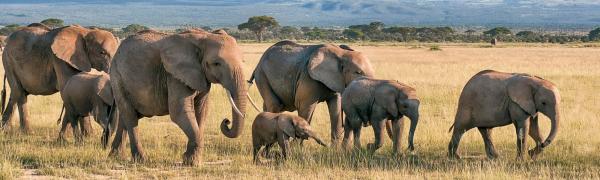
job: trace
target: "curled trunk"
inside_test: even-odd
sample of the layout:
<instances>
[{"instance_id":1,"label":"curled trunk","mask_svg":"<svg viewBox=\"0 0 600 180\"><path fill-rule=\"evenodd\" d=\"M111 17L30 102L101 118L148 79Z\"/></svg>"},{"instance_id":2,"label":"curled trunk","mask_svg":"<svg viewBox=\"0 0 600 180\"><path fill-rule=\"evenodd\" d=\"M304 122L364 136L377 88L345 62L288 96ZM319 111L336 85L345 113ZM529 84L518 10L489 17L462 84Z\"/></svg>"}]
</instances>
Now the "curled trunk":
<instances>
[{"instance_id":1,"label":"curled trunk","mask_svg":"<svg viewBox=\"0 0 600 180\"><path fill-rule=\"evenodd\" d=\"M551 121L551 129L549 134L545 141L542 144L542 148L547 146L551 144L551 143L554 139L555 138L558 131L559 124L560 120L560 114L558 108L556 108L554 114L554 115L549 116Z\"/></svg>"},{"instance_id":2,"label":"curled trunk","mask_svg":"<svg viewBox=\"0 0 600 180\"><path fill-rule=\"evenodd\" d=\"M242 72L240 68L233 70L233 76L232 85L226 85L224 86L230 94L232 98L232 121L226 118L222 121L221 126L221 131L226 137L231 138L237 138L241 135L244 124L244 116L246 112L247 96L247 90L244 77ZM232 127L230 128L227 126L232 122Z\"/></svg>"}]
</instances>

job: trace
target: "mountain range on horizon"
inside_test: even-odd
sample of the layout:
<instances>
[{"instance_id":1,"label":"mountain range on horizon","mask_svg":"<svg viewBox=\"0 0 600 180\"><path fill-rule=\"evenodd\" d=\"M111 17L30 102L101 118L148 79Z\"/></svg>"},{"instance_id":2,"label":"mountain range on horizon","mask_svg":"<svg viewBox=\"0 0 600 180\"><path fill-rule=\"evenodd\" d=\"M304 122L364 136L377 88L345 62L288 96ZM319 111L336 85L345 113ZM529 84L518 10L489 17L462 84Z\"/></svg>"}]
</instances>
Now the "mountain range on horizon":
<instances>
[{"instance_id":1,"label":"mountain range on horizon","mask_svg":"<svg viewBox=\"0 0 600 180\"><path fill-rule=\"evenodd\" d=\"M157 27L166 27L186 25L203 25L219 27L233 27L247 20L249 16L263 15L274 16L282 25L305 26L342 27L354 24L362 24L374 21L380 21L390 25L409 25L414 26L447 25L451 26L472 25L545 26L587 26L592 27L600 24L600 1L596 0L423 0L419 1L411 0L280 0L110 0L0 0L0 24L8 24L12 23L27 24L51 17L63 19L68 24L97 25L115 27L136 23Z\"/></svg>"}]
</instances>

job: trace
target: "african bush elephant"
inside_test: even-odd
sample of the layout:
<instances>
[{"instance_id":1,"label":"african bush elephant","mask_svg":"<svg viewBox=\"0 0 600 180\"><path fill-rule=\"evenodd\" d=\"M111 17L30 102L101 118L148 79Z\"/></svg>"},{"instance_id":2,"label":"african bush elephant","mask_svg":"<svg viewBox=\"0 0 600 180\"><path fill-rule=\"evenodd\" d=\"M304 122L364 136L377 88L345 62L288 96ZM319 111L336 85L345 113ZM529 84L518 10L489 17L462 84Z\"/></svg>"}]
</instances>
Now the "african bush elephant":
<instances>
[{"instance_id":1,"label":"african bush elephant","mask_svg":"<svg viewBox=\"0 0 600 180\"><path fill-rule=\"evenodd\" d=\"M77 142L82 142L83 138L77 127L79 123L85 123L80 120L87 116L93 115L96 122L100 124L104 130L102 137L102 143L103 147L106 147L111 130L114 130L116 123L113 123L113 115L115 114L113 106L114 100L110 83L110 79L108 74L102 71L97 71L93 69L89 72L81 72L71 77L66 83L64 87L60 92L66 114L63 121L59 136L59 140L64 140L64 134L69 123L73 128L73 133Z\"/></svg>"},{"instance_id":2,"label":"african bush elephant","mask_svg":"<svg viewBox=\"0 0 600 180\"><path fill-rule=\"evenodd\" d=\"M373 152L382 146L383 128L387 120L391 120L393 125L393 152L397 153L401 146L400 140L404 125L401 117L406 116L411 120L411 123L408 140L408 150L414 151L414 142L413 144L414 135L419 118L419 108L420 102L416 94L416 89L397 81L387 80L381 80L364 77L360 77L351 82L342 94L342 105L346 118L344 126L345 130L343 146L347 148L353 134L355 148L360 148L360 133L362 124L372 124L375 136L375 143L369 144L368 149Z\"/></svg>"},{"instance_id":3,"label":"african bush elephant","mask_svg":"<svg viewBox=\"0 0 600 180\"><path fill-rule=\"evenodd\" d=\"M34 23L13 33L8 37L7 44L2 59L5 72L5 77L9 84L11 90L9 100L4 110L5 96L3 89L2 104L3 113L2 120L2 127L6 127L11 119L15 104L19 110L21 130L26 133L30 133L27 99L27 95L51 95L62 89L69 78L80 72L89 72L92 68L101 71L107 71L118 46L118 42L111 32L97 29L88 29L77 25L51 29L39 23Z\"/></svg>"},{"instance_id":4,"label":"african bush elephant","mask_svg":"<svg viewBox=\"0 0 600 180\"><path fill-rule=\"evenodd\" d=\"M504 126L512 123L516 127L517 141L517 158L522 160L524 151L526 148L526 136L527 130L536 143L536 147L528 152L533 160L546 147L553 141L557 133L560 118L559 107L561 98L557 87L552 83L539 77L526 74L514 73L507 73L490 70L485 70L478 73L471 78L464 87L460 97L455 121L450 130L453 130L452 138L448 146L448 154L450 158L460 158L457 151L460 140L463 134L468 130L475 127L479 129L484 141L487 156L491 159L496 158L498 155L493 145L491 136L492 128L497 127ZM551 124L551 129L549 135L543 143L540 133L538 122L538 111L550 118Z\"/></svg>"},{"instance_id":5,"label":"african bush elephant","mask_svg":"<svg viewBox=\"0 0 600 180\"><path fill-rule=\"evenodd\" d=\"M233 121L232 128L228 127L230 119L224 119L221 124L221 131L226 137L235 138L241 134L244 126L244 117L247 101L247 88L244 77L242 55L235 39L222 30L218 30L211 33L199 30L191 30L176 34L169 35L150 30L140 32L125 39L120 46L114 59L110 72L111 82L119 114L119 121L122 122L130 140L131 150L134 161L143 161L145 157L139 139L137 126L139 118L170 114L171 120L181 128L188 138L187 149L184 155L184 165L195 165L200 161L203 145L203 134L207 111L208 95L212 83L221 84L228 92L230 102L232 106ZM121 136L117 133L112 147L111 156L119 153L122 140Z\"/></svg>"},{"instance_id":6,"label":"african bush elephant","mask_svg":"<svg viewBox=\"0 0 600 180\"><path fill-rule=\"evenodd\" d=\"M339 93L343 91L346 85L355 78L363 76L372 77L373 71L368 58L360 52L355 51L344 45L338 47L330 44L318 45L300 45L290 41L282 41L275 44L266 50L253 73L250 83L255 79L259 91L264 101L263 110L269 112L298 111L299 116L306 119L310 122L315 108L318 102L327 101L331 123L331 132L332 144L336 145L340 139L342 126L341 111L341 98Z\"/></svg>"},{"instance_id":7,"label":"african bush elephant","mask_svg":"<svg viewBox=\"0 0 600 180\"><path fill-rule=\"evenodd\" d=\"M286 158L289 152L289 138L298 138L306 140L309 138L313 138L318 143L323 146L327 146L316 134L305 119L295 115L279 113L263 112L257 115L252 125L252 135L253 151L254 163L259 163L258 154L263 145L265 147L264 152L268 155L271 147L277 142L282 150L283 157Z\"/></svg>"}]
</instances>

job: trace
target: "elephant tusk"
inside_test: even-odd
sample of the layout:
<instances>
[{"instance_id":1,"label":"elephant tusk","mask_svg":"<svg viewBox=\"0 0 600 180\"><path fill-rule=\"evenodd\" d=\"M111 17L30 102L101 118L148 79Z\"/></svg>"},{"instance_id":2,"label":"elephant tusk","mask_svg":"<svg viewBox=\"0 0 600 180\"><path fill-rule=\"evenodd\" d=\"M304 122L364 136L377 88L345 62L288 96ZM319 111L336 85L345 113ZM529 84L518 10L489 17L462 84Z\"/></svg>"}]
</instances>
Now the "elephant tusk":
<instances>
[{"instance_id":1,"label":"elephant tusk","mask_svg":"<svg viewBox=\"0 0 600 180\"><path fill-rule=\"evenodd\" d=\"M258 107L249 94L247 93L246 95L252 105L258 112L262 112Z\"/></svg>"},{"instance_id":2,"label":"elephant tusk","mask_svg":"<svg viewBox=\"0 0 600 180\"><path fill-rule=\"evenodd\" d=\"M233 108L234 108L235 112L244 118L246 116L242 113L241 112L236 105L232 97L230 92L228 90L227 92L228 98L230 102L231 103Z\"/></svg>"}]
</instances>

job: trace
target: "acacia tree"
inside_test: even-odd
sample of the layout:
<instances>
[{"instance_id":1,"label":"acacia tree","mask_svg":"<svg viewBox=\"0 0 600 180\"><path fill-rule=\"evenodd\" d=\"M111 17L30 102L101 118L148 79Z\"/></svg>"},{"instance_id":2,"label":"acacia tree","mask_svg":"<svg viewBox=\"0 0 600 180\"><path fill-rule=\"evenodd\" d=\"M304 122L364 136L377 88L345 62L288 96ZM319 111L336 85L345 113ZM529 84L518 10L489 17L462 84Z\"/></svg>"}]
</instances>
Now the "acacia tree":
<instances>
[{"instance_id":1,"label":"acacia tree","mask_svg":"<svg viewBox=\"0 0 600 180\"><path fill-rule=\"evenodd\" d=\"M279 26L279 24L275 19L275 18L268 16L254 16L249 18L247 22L238 25L238 29L241 30L247 29L255 33L258 41L261 42L263 41L263 33L269 29L274 28Z\"/></svg>"},{"instance_id":2,"label":"acacia tree","mask_svg":"<svg viewBox=\"0 0 600 180\"><path fill-rule=\"evenodd\" d=\"M41 23L53 29L56 28L64 26L64 21L60 19L54 18L50 18L43 20L39 23Z\"/></svg>"},{"instance_id":3,"label":"acacia tree","mask_svg":"<svg viewBox=\"0 0 600 180\"><path fill-rule=\"evenodd\" d=\"M597 28L589 32L588 37L589 40L592 41L600 40L600 28Z\"/></svg>"}]
</instances>

